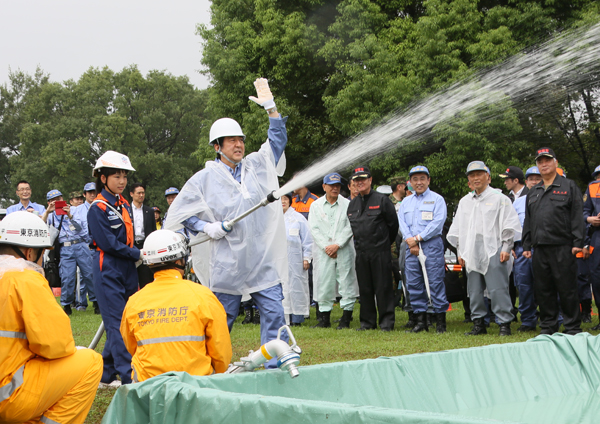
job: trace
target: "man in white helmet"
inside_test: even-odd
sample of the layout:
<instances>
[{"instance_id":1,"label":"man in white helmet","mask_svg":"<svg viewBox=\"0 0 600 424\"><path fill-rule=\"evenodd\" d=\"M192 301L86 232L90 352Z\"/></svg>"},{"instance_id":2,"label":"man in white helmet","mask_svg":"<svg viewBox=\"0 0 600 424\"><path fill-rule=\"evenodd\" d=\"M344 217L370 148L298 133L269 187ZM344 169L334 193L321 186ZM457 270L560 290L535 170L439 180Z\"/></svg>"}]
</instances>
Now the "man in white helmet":
<instances>
[{"instance_id":1,"label":"man in white helmet","mask_svg":"<svg viewBox=\"0 0 600 424\"><path fill-rule=\"evenodd\" d=\"M225 310L213 293L207 288L183 278L187 254L187 243L182 235L169 230L159 230L152 233L146 238L143 248L144 263L154 271L154 281L132 296L125 307L120 329L125 345L132 356L132 381L138 382L169 371L184 371L190 374L199 376L225 372L231 360L232 352Z\"/></svg>"},{"instance_id":2,"label":"man in white helmet","mask_svg":"<svg viewBox=\"0 0 600 424\"><path fill-rule=\"evenodd\" d=\"M209 259L210 267L208 285L226 309L230 331L238 312L242 295L251 295L260 313L262 344L276 338L278 329L285 324L282 302L282 283L287 277L287 250L284 219L281 205L278 201L259 209L234 225L233 230L227 231L222 222L232 219L264 200L268 194L279 188L278 175L284 163L282 156L287 143L286 120L278 113L267 80L262 78L255 81L258 97L249 98L265 108L269 116L268 140L261 146L260 150L245 157L245 136L240 126L235 120L228 118L219 119L211 127L209 144L215 148L217 160L207 162L204 169L195 174L185 185L169 209L169 215L165 223L166 229L177 230L183 225L193 234L202 233L210 238L203 254L194 249L193 258ZM276 361L270 361L266 366L272 368L276 367ZM194 268L198 275L201 267L195 264Z\"/></svg>"},{"instance_id":3,"label":"man in white helmet","mask_svg":"<svg viewBox=\"0 0 600 424\"><path fill-rule=\"evenodd\" d=\"M44 250L52 245L47 227L41 218L24 211L18 211L7 216L0 225L0 423L40 421L46 423L83 423L93 402L102 372L102 357L92 350L75 347L69 319L57 303L43 274L41 264Z\"/></svg>"}]
</instances>

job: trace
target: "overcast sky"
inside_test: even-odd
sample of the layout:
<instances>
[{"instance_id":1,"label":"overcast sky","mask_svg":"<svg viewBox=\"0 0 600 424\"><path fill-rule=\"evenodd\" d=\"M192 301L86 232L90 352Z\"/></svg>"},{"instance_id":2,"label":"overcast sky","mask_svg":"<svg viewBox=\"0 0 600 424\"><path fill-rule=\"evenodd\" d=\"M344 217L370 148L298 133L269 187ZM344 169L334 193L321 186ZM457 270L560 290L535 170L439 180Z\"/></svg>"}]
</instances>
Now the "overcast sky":
<instances>
[{"instance_id":1,"label":"overcast sky","mask_svg":"<svg viewBox=\"0 0 600 424\"><path fill-rule=\"evenodd\" d=\"M187 75L191 83L200 89L208 86L208 80L197 72L201 67L201 38L195 34L196 24L201 23L209 24L210 0L104 0L100 1L78 0L0 0L0 85L8 81L9 68L15 71L19 69L33 75L37 65L55 81L76 80L90 67L108 67L114 71L118 71L131 64L137 64L144 76L150 69L164 70L174 75Z\"/></svg>"}]
</instances>

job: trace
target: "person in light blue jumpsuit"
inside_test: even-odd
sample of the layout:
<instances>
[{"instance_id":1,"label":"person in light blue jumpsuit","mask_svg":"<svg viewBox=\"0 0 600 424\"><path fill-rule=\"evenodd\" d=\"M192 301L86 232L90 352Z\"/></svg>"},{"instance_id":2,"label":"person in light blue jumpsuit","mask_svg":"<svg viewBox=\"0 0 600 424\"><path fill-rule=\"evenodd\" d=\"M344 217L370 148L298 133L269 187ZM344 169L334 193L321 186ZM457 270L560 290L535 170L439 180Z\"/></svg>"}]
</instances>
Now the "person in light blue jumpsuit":
<instances>
[{"instance_id":1,"label":"person in light blue jumpsuit","mask_svg":"<svg viewBox=\"0 0 600 424\"><path fill-rule=\"evenodd\" d=\"M50 214L47 219L47 223L55 228L59 231L58 240L61 246L60 251L60 258L59 269L61 280L61 304L66 313L70 316L71 310L71 305L75 300L75 296L77 273L77 266L80 270L81 280L82 285L92 285L92 263L88 245L88 235L87 220L78 213L76 207L69 207L69 215L57 215L55 211ZM52 190L46 194L49 205L49 209L54 207L53 202L63 199L60 191L56 190Z\"/></svg>"},{"instance_id":2,"label":"person in light blue jumpsuit","mask_svg":"<svg viewBox=\"0 0 600 424\"><path fill-rule=\"evenodd\" d=\"M425 265L429 283L433 311L436 315L436 329L438 333L446 332L446 312L449 306L446 295L444 282L445 272L444 245L441 235L447 215L447 208L444 199L438 194L429 189L430 177L428 169L424 166L416 166L409 172L409 179L414 190L415 194L404 199L398 210L398 218L401 232L408 245L406 256L405 268L407 284L411 303L417 322L411 332L428 331L427 312L430 301L426 290L422 268L417 255L421 248L426 257Z\"/></svg>"},{"instance_id":3,"label":"person in light blue jumpsuit","mask_svg":"<svg viewBox=\"0 0 600 424\"><path fill-rule=\"evenodd\" d=\"M532 259L525 258L523 255L523 248L521 240L514 240L514 278L515 284L519 292L519 305L518 307L521 318L522 325L516 330L520 332L535 331L537 324L537 305L534 298L533 273ZM525 181L529 189L541 180L541 175L537 166L528 168L525 174ZM517 213L522 227L524 222L527 197L526 195L520 197L514 201L513 206Z\"/></svg>"},{"instance_id":4,"label":"person in light blue jumpsuit","mask_svg":"<svg viewBox=\"0 0 600 424\"><path fill-rule=\"evenodd\" d=\"M592 252L588 260L589 278L597 309L600 302L600 166L597 166L592 174L593 180L588 186L584 195L583 217L588 227L587 233L590 239L589 244ZM592 328L592 330L600 330L600 323Z\"/></svg>"},{"instance_id":5,"label":"person in light blue jumpsuit","mask_svg":"<svg viewBox=\"0 0 600 424\"><path fill-rule=\"evenodd\" d=\"M45 220L44 214L46 209L43 206L31 201L32 190L30 184L26 180L22 180L17 183L16 189L16 193L20 200L20 202L14 205L9 206L6 210L6 215L10 214L14 212L21 211L34 212Z\"/></svg>"},{"instance_id":6,"label":"person in light blue jumpsuit","mask_svg":"<svg viewBox=\"0 0 600 424\"><path fill-rule=\"evenodd\" d=\"M77 310L84 310L88 307L87 298L93 303L95 314L100 314L98 305L93 285L92 273L93 249L89 249L89 245L92 241L88 228L87 215L93 201L96 195L96 190L95 183L91 182L86 184L85 185L83 191L85 199L84 203L76 208L74 214L79 223L81 222L83 230L82 232L85 236L85 242L87 245L89 253L88 261L90 265L90 278L86 279L82 278L80 281L80 301L77 305ZM82 261L84 259L82 254Z\"/></svg>"},{"instance_id":7,"label":"person in light blue jumpsuit","mask_svg":"<svg viewBox=\"0 0 600 424\"><path fill-rule=\"evenodd\" d=\"M133 245L134 240L132 214L129 204L121 195L127 182L127 172L134 170L127 157L116 152L109 151L99 158L93 173L97 178L96 187L101 190L88 211L88 225L94 249L95 247L93 265L94 286L106 332L107 338L103 352L104 368L101 382L109 384L119 375L123 384L131 384L131 356L125 347L120 331L121 318L127 301L138 289L138 278L136 270L136 261L141 261L141 251ZM116 167L108 167L102 163L116 164Z\"/></svg>"}]
</instances>

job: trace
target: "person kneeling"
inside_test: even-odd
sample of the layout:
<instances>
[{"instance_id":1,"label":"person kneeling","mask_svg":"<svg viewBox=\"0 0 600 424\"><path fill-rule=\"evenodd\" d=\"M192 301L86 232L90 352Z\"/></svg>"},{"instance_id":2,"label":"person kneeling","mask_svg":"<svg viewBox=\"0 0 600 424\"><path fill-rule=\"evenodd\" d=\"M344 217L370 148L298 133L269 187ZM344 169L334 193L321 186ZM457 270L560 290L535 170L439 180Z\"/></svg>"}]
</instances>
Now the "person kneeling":
<instances>
[{"instance_id":1,"label":"person kneeling","mask_svg":"<svg viewBox=\"0 0 600 424\"><path fill-rule=\"evenodd\" d=\"M94 399L102 373L103 364L102 357L91 349L76 348L72 333L70 320L56 301L44 276L41 265L44 250L52 245L47 226L40 217L25 211L11 213L0 224L0 317L0 423L42 422L47 423L83 423Z\"/></svg>"},{"instance_id":2,"label":"person kneeling","mask_svg":"<svg viewBox=\"0 0 600 424\"><path fill-rule=\"evenodd\" d=\"M120 330L126 347L132 356L132 381L139 382L163 373L173 371L184 371L192 375L200 376L226 372L231 360L232 352L225 310L214 294L207 287L183 279L188 247L182 235L169 230L159 230L152 233L146 238L143 248L144 263L153 268L155 280L129 298L123 313Z\"/></svg>"}]
</instances>

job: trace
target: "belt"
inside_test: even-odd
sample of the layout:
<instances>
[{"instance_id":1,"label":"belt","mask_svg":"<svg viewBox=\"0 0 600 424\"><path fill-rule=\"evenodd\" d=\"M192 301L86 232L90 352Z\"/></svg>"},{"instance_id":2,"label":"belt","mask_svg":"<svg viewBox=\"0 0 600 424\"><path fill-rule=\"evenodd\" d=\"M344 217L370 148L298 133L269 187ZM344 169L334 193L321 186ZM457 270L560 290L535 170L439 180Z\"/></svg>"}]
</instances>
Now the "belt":
<instances>
[{"instance_id":1,"label":"belt","mask_svg":"<svg viewBox=\"0 0 600 424\"><path fill-rule=\"evenodd\" d=\"M75 241L70 241L62 243L62 246L67 247L81 243L85 242L82 240L73 240Z\"/></svg>"}]
</instances>

